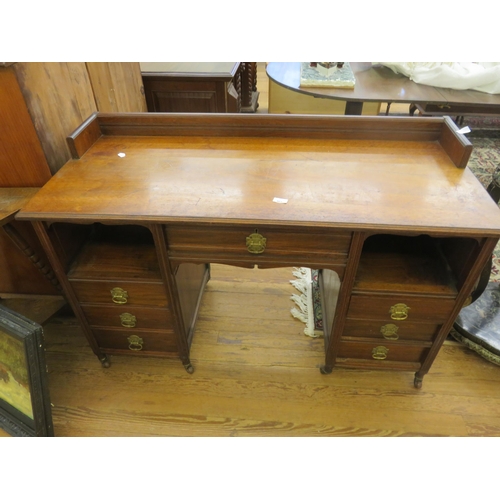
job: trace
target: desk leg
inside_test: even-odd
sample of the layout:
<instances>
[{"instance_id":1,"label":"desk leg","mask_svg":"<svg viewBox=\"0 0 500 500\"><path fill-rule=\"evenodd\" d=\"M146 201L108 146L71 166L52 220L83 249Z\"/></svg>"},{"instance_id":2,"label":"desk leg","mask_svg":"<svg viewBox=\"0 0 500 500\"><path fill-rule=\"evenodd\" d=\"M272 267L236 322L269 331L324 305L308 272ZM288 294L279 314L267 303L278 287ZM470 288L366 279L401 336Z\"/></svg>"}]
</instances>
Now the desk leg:
<instances>
[{"instance_id":1,"label":"desk leg","mask_svg":"<svg viewBox=\"0 0 500 500\"><path fill-rule=\"evenodd\" d=\"M470 296L478 278L491 256L499 238L485 238L473 265L459 292L455 302L455 305L448 319L442 326L434 342L420 368L415 374L414 384L416 388L421 388L423 378L428 372L444 341L447 337L455 321L462 309L463 305Z\"/></svg>"},{"instance_id":2,"label":"desk leg","mask_svg":"<svg viewBox=\"0 0 500 500\"><path fill-rule=\"evenodd\" d=\"M156 249L161 272L166 288L173 315L173 320L179 356L183 365L188 373L192 374L194 370L189 357L189 346L184 323L177 285L169 260L167 250L167 242L161 225L151 225L150 229L154 239Z\"/></svg>"},{"instance_id":3,"label":"desk leg","mask_svg":"<svg viewBox=\"0 0 500 500\"><path fill-rule=\"evenodd\" d=\"M100 349L96 341L88 323L85 315L82 310L79 302L67 278L64 267L60 261L51 239L48 233L46 223L35 221L32 224L50 263L59 281L59 283L75 315L79 321L83 331L92 350L100 361L103 367L108 368L110 364L109 358Z\"/></svg>"},{"instance_id":4,"label":"desk leg","mask_svg":"<svg viewBox=\"0 0 500 500\"><path fill-rule=\"evenodd\" d=\"M358 265L366 235L365 233L354 233L350 247L344 275L340 288L333 324L331 332L325 332L325 363L320 369L321 374L328 374L332 372L340 345L340 341L345 324L350 300L350 296L356 275ZM328 324L327 319L323 317L324 324Z\"/></svg>"},{"instance_id":5,"label":"desk leg","mask_svg":"<svg viewBox=\"0 0 500 500\"><path fill-rule=\"evenodd\" d=\"M344 115L361 115L363 110L363 102L351 101L347 101Z\"/></svg>"}]
</instances>

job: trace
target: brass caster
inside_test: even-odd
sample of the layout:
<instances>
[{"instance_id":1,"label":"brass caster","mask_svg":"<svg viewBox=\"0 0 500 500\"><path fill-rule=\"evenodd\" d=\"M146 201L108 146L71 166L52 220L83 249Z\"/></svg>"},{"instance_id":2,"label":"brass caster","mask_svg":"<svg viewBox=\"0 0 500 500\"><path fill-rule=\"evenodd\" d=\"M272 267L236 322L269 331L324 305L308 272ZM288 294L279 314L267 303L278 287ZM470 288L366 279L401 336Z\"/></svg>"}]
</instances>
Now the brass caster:
<instances>
[{"instance_id":1,"label":"brass caster","mask_svg":"<svg viewBox=\"0 0 500 500\"><path fill-rule=\"evenodd\" d=\"M187 363L189 364L185 364L184 366L186 370L189 374L193 374L194 372L194 368L191 363Z\"/></svg>"},{"instance_id":2,"label":"brass caster","mask_svg":"<svg viewBox=\"0 0 500 500\"><path fill-rule=\"evenodd\" d=\"M415 375L414 382L414 387L418 389L420 389L422 386L423 379L416 376Z\"/></svg>"},{"instance_id":3,"label":"brass caster","mask_svg":"<svg viewBox=\"0 0 500 500\"><path fill-rule=\"evenodd\" d=\"M110 363L109 359L105 354L100 360L101 363L103 368L108 368L110 367Z\"/></svg>"},{"instance_id":4,"label":"brass caster","mask_svg":"<svg viewBox=\"0 0 500 500\"><path fill-rule=\"evenodd\" d=\"M323 374L329 374L331 373L333 368L331 367L327 367L326 365L322 365L320 368L320 373Z\"/></svg>"}]
</instances>

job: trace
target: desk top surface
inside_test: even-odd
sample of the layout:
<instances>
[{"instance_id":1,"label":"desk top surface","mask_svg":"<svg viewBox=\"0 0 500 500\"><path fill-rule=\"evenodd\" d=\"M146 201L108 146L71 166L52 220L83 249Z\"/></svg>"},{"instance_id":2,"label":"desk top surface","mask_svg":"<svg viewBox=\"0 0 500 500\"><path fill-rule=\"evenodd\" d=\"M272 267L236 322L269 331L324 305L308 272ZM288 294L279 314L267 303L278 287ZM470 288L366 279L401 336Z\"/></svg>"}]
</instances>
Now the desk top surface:
<instances>
[{"instance_id":1,"label":"desk top surface","mask_svg":"<svg viewBox=\"0 0 500 500\"><path fill-rule=\"evenodd\" d=\"M288 134L286 124L291 121L309 129L317 119L309 117L278 118L280 136L261 137L251 136L205 136L182 126L197 117L143 116L147 123L174 120L175 129L184 130L185 135L101 135L79 159L70 160L41 190L17 216L22 219L47 220L142 222L251 224L296 226L345 227L361 229L424 230L431 232L455 232L500 235L500 211L469 169L458 168L437 140L350 139L337 132L338 138L302 138ZM318 122L323 125L368 123L370 129L384 124L384 117L367 119L360 117L330 117ZM267 120L233 116L218 117L202 116L203 123L271 123ZM387 121L398 128L414 123L420 131L424 119L434 127L438 118L402 118L402 122ZM277 203L276 198L285 199L287 203ZM123 127L114 132L124 134Z\"/></svg>"},{"instance_id":2,"label":"desk top surface","mask_svg":"<svg viewBox=\"0 0 500 500\"><path fill-rule=\"evenodd\" d=\"M434 103L460 104L464 103L485 104L500 107L500 95L494 95L472 90L457 90L440 88L416 83L405 76L394 73L390 68L368 62L351 62L350 65L353 71L356 81L354 89L300 87L300 80L301 62L274 62L268 64L266 70L269 78L278 84L295 91L309 95L342 100L369 102Z\"/></svg>"}]
</instances>

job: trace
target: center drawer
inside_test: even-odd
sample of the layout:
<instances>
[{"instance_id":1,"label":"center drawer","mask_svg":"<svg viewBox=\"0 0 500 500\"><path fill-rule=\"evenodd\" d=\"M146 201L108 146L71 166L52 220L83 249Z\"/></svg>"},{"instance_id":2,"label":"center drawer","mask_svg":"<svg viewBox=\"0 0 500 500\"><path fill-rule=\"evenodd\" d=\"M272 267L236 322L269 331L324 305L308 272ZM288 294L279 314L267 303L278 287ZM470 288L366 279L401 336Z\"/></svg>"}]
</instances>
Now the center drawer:
<instances>
[{"instance_id":1,"label":"center drawer","mask_svg":"<svg viewBox=\"0 0 500 500\"><path fill-rule=\"evenodd\" d=\"M170 258L192 257L212 262L219 262L225 260L239 260L258 261L258 259L278 259L292 263L309 262L344 265L347 259L352 233L348 231L326 229L322 230L287 228L272 228L251 226L233 227L216 225L212 226L193 226L187 227L165 226Z\"/></svg>"}]
</instances>

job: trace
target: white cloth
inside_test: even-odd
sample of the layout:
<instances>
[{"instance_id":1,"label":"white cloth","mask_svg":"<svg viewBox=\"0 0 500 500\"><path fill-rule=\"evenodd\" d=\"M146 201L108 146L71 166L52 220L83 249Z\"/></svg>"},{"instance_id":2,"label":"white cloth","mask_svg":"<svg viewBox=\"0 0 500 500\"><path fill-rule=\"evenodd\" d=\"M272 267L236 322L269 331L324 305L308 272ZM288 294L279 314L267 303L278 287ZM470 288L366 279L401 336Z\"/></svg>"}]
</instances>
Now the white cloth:
<instances>
[{"instance_id":1,"label":"white cloth","mask_svg":"<svg viewBox=\"0 0 500 500\"><path fill-rule=\"evenodd\" d=\"M380 62L378 63L391 69L396 73L403 74L416 83L445 88L461 90L475 90L491 94L500 94L500 63L490 63L484 62L480 63L466 62Z\"/></svg>"}]
</instances>

